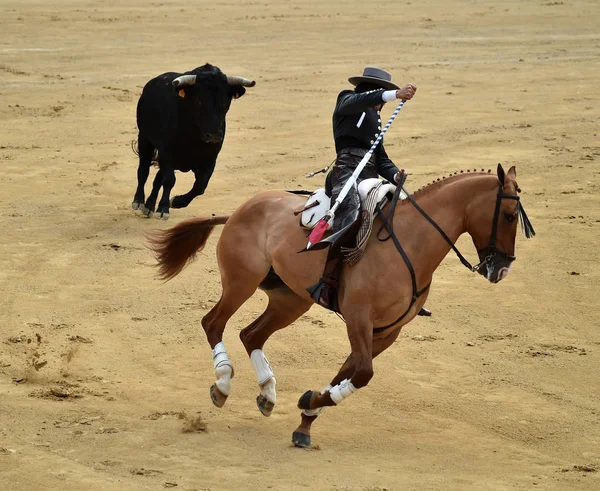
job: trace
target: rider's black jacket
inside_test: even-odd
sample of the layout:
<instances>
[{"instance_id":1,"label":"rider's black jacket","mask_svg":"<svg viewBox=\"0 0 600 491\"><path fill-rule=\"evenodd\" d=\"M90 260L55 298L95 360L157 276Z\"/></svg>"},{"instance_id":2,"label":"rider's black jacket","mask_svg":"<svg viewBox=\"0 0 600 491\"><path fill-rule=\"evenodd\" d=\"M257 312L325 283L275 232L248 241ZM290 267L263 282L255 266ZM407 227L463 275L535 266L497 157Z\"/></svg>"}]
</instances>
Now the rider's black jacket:
<instances>
[{"instance_id":1,"label":"rider's black jacket","mask_svg":"<svg viewBox=\"0 0 600 491\"><path fill-rule=\"evenodd\" d=\"M382 103L383 89L360 93L350 90L344 90L338 95L337 102L333 116L333 129L336 151L338 156L342 150L350 148L357 148L368 150L377 138L382 127L380 112L374 108ZM382 140L375 151L375 162L377 173L390 182L394 182L394 175L398 172L398 168L387 155Z\"/></svg>"}]
</instances>

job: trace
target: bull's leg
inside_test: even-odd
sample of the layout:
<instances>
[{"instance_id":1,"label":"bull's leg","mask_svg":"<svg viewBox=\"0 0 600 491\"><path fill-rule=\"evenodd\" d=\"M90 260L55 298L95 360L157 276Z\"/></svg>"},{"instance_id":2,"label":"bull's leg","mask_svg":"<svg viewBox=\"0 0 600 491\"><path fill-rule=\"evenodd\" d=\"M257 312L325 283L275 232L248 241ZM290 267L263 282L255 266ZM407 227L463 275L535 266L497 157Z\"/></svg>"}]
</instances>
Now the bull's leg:
<instances>
[{"instance_id":1,"label":"bull's leg","mask_svg":"<svg viewBox=\"0 0 600 491\"><path fill-rule=\"evenodd\" d=\"M163 176L162 185L163 189L161 199L158 205L156 218L166 220L169 218L170 194L173 187L174 187L176 179L174 169L170 162L163 166L163 162L161 162L162 169L164 173Z\"/></svg>"},{"instance_id":2,"label":"bull's leg","mask_svg":"<svg viewBox=\"0 0 600 491\"><path fill-rule=\"evenodd\" d=\"M272 369L262 349L268 338L275 332L289 325L311 308L314 302L301 298L284 285L282 287L267 291L269 302L267 308L263 314L247 327L240 332L240 337L252 362L260 389L260 393L256 400L259 409L263 415L270 416L276 403L276 380Z\"/></svg>"},{"instance_id":3,"label":"bull's leg","mask_svg":"<svg viewBox=\"0 0 600 491\"><path fill-rule=\"evenodd\" d=\"M164 172L159 167L159 171L157 173L153 182L152 190L145 204L140 207L142 214L149 218L153 216L159 191L163 181Z\"/></svg>"},{"instance_id":4,"label":"bull's leg","mask_svg":"<svg viewBox=\"0 0 600 491\"><path fill-rule=\"evenodd\" d=\"M311 441L310 434L311 426L324 408L324 406L313 409L303 409L301 416L301 422L297 429L293 432L292 441L296 446L305 448L310 447ZM351 354L345 361L338 373L327 387L321 391L320 395L324 395L333 387L339 385L342 381L353 378L355 367ZM398 327L384 337L379 337L373 340L372 358L376 357L392 345L397 338L402 328Z\"/></svg>"},{"instance_id":5,"label":"bull's leg","mask_svg":"<svg viewBox=\"0 0 600 491\"><path fill-rule=\"evenodd\" d=\"M204 165L204 162L201 168L193 170L195 177L195 182L191 190L187 193L183 195L176 195L171 201L171 207L176 208L183 208L188 206L195 197L203 194L214 171L215 163Z\"/></svg>"},{"instance_id":6,"label":"bull's leg","mask_svg":"<svg viewBox=\"0 0 600 491\"><path fill-rule=\"evenodd\" d=\"M148 178L154 152L155 149L151 143L140 135L138 137L138 143L139 163L137 173L138 186L137 187L132 204L132 209L134 210L143 209L145 198L145 192L144 190L145 184Z\"/></svg>"}]
</instances>

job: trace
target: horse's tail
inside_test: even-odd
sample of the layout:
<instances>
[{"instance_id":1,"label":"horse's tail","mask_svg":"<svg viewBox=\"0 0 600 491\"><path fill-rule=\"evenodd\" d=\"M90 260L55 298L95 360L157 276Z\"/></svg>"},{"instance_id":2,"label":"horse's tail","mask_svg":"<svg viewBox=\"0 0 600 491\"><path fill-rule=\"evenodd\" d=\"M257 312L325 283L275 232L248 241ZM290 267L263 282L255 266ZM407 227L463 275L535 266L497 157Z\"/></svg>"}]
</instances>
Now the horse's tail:
<instances>
[{"instance_id":1,"label":"horse's tail","mask_svg":"<svg viewBox=\"0 0 600 491\"><path fill-rule=\"evenodd\" d=\"M173 227L165 230L155 231L146 235L150 248L158 263L159 272L157 277L168 281L177 275L191 262L195 259L197 252L203 249L214 227L225 224L229 218L228 216L213 217L209 218L197 218L184 221Z\"/></svg>"}]
</instances>

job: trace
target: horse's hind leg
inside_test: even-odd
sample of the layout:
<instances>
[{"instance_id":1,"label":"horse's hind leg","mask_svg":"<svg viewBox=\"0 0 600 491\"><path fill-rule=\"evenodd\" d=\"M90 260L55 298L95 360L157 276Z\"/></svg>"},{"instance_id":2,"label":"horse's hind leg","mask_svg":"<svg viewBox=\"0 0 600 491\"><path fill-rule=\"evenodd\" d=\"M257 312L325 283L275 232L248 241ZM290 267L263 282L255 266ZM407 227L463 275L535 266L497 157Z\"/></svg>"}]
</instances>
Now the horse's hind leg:
<instances>
[{"instance_id":1,"label":"horse's hind leg","mask_svg":"<svg viewBox=\"0 0 600 491\"><path fill-rule=\"evenodd\" d=\"M280 287L266 291L269 298L268 306L264 313L251 324L240 332L240 337L246 349L256 373L261 392L257 398L257 405L263 415L270 416L276 403L276 380L272 369L262 349L266 341L274 332L288 326L304 313L309 310L314 302L301 298L283 285Z\"/></svg>"},{"instance_id":2,"label":"horse's hind leg","mask_svg":"<svg viewBox=\"0 0 600 491\"><path fill-rule=\"evenodd\" d=\"M226 226L222 234L217 247L217 256L221 275L222 293L220 300L214 307L201 321L211 348L216 377L216 382L211 388L210 392L213 403L218 407L222 407L230 393L233 374L233 367L228 357L222 338L226 324L231 317L240 307L256 290L267 275L271 265L265 256L258 236L253 236L249 232L249 226L245 224L238 224L232 225L230 221Z\"/></svg>"},{"instance_id":3,"label":"horse's hind leg","mask_svg":"<svg viewBox=\"0 0 600 491\"><path fill-rule=\"evenodd\" d=\"M212 350L212 354L215 371L216 381L210 388L211 399L217 407L223 407L231 390L231 380L234 374L233 366L228 357L222 338L226 324L231 317L240 307L256 290L260 280L253 282L238 281L224 285L220 300L202 320L203 327Z\"/></svg>"}]
</instances>

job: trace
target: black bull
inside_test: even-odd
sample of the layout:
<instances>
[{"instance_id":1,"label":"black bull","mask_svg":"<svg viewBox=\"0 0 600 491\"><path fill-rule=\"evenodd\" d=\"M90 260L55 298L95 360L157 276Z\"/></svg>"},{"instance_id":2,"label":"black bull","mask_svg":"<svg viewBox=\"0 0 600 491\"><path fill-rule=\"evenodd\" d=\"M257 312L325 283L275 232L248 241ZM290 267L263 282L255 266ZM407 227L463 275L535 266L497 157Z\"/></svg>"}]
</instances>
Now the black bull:
<instances>
[{"instance_id":1,"label":"black bull","mask_svg":"<svg viewBox=\"0 0 600 491\"><path fill-rule=\"evenodd\" d=\"M184 208L197 196L203 194L214 170L217 157L222 147L226 128L226 116L233 98L240 98L245 92L245 88L254 86L255 82L244 78L227 76L217 67L207 64L184 74L171 72L160 75L146 83L137 105L138 145L139 165L137 173L138 185L132 205L133 210L141 210L145 216L150 217L154 214L159 191L162 185L163 193L157 210L157 218L168 219L170 207ZM170 194L175 182L175 169L183 172L194 171L195 183L188 193L176 196L170 201ZM144 187L149 175L149 170L157 152L160 168L154 180L151 194L145 199Z\"/></svg>"}]
</instances>

